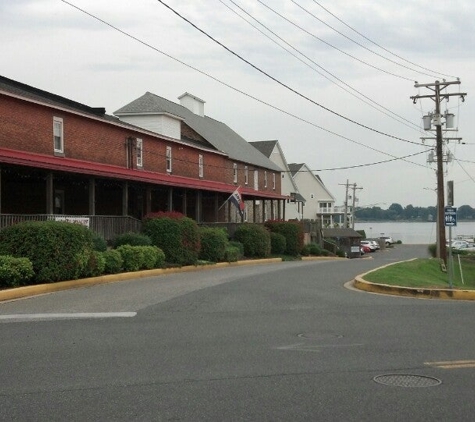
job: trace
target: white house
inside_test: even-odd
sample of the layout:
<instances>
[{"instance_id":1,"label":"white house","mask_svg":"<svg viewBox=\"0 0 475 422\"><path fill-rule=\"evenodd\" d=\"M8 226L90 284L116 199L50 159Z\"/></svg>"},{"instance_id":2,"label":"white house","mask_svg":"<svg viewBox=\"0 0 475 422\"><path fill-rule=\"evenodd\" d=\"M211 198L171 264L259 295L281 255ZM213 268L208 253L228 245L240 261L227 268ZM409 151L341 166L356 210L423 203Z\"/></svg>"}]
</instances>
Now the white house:
<instances>
[{"instance_id":1,"label":"white house","mask_svg":"<svg viewBox=\"0 0 475 422\"><path fill-rule=\"evenodd\" d=\"M303 217L303 213L305 202L305 197L300 194L298 187L292 175L278 140L269 140L265 141L261 141L249 142L252 145L279 167L283 170L281 174L281 195L289 197L285 204L285 210L282 210L282 215L284 215L286 220L295 219L301 220Z\"/></svg>"},{"instance_id":2,"label":"white house","mask_svg":"<svg viewBox=\"0 0 475 422\"><path fill-rule=\"evenodd\" d=\"M304 163L300 164L293 163L288 165L295 183L298 187L299 192L305 199L305 205L303 209L303 219L320 220L323 227L331 227L336 223L340 222L342 213L335 210L335 199L326 187L320 177L314 174L308 166Z\"/></svg>"}]
</instances>

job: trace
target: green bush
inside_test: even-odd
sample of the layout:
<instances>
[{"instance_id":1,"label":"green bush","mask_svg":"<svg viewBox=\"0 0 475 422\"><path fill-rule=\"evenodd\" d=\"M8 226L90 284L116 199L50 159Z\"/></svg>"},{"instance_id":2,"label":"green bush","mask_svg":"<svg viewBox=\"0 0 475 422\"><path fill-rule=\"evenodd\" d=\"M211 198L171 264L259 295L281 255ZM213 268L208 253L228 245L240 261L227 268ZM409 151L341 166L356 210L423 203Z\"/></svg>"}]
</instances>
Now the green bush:
<instances>
[{"instance_id":1,"label":"green bush","mask_svg":"<svg viewBox=\"0 0 475 422\"><path fill-rule=\"evenodd\" d=\"M319 256L322 254L322 249L319 244L313 243L309 243L308 246L310 255Z\"/></svg>"},{"instance_id":2,"label":"green bush","mask_svg":"<svg viewBox=\"0 0 475 422\"><path fill-rule=\"evenodd\" d=\"M14 258L16 257L2 255L0 258L0 286L5 287L16 287L28 284L29 280L34 276L33 266L31 262L28 258Z\"/></svg>"},{"instance_id":3,"label":"green bush","mask_svg":"<svg viewBox=\"0 0 475 422\"><path fill-rule=\"evenodd\" d=\"M197 263L200 247L199 230L195 221L186 217L174 217L160 216L156 218L147 218L143 224L143 233L150 237L153 245L161 249L165 254L166 261L172 263L180 265L188 265Z\"/></svg>"},{"instance_id":4,"label":"green bush","mask_svg":"<svg viewBox=\"0 0 475 422\"><path fill-rule=\"evenodd\" d=\"M228 246L226 247L224 259L227 262L237 262L242 256L239 248L228 244Z\"/></svg>"},{"instance_id":5,"label":"green bush","mask_svg":"<svg viewBox=\"0 0 475 422\"><path fill-rule=\"evenodd\" d=\"M105 261L105 266L104 273L109 274L115 274L121 272L123 267L123 260L121 255L119 251L115 250L107 250L109 251L103 252L103 256Z\"/></svg>"},{"instance_id":6,"label":"green bush","mask_svg":"<svg viewBox=\"0 0 475 422\"><path fill-rule=\"evenodd\" d=\"M345 252L339 249L336 251L336 255L339 257L343 257L342 258L346 257L346 256Z\"/></svg>"},{"instance_id":7,"label":"green bush","mask_svg":"<svg viewBox=\"0 0 475 422\"><path fill-rule=\"evenodd\" d=\"M296 256L300 254L303 247L304 246L303 241L304 236L303 231L303 227L299 222L293 221L284 221L270 220L265 223L265 225L270 231L274 233L278 233L284 236L286 240L286 248L285 253L289 255Z\"/></svg>"},{"instance_id":8,"label":"green bush","mask_svg":"<svg viewBox=\"0 0 475 422\"><path fill-rule=\"evenodd\" d=\"M148 246L152 245L151 238L141 233L129 232L128 233L124 233L115 237L112 243L115 249L122 245L141 246Z\"/></svg>"},{"instance_id":9,"label":"green bush","mask_svg":"<svg viewBox=\"0 0 475 422\"><path fill-rule=\"evenodd\" d=\"M228 242L228 246L233 247L238 249L239 254L238 259L242 259L244 256L244 246L242 243L235 240L232 240Z\"/></svg>"},{"instance_id":10,"label":"green bush","mask_svg":"<svg viewBox=\"0 0 475 422\"><path fill-rule=\"evenodd\" d=\"M304 256L309 256L310 254L310 245L307 244L306 246L305 244L301 251L301 255Z\"/></svg>"},{"instance_id":11,"label":"green bush","mask_svg":"<svg viewBox=\"0 0 475 422\"><path fill-rule=\"evenodd\" d=\"M201 227L199 231L200 235L200 241L201 247L199 255L199 259L208 261L213 262L218 262L223 261L226 252L226 248L228 244L228 235L226 230L221 228Z\"/></svg>"},{"instance_id":12,"label":"green bush","mask_svg":"<svg viewBox=\"0 0 475 422\"><path fill-rule=\"evenodd\" d=\"M8 255L29 258L32 264L35 275L33 279L35 283L54 282L64 280L76 279L83 275L93 249L93 233L87 228L79 224L51 221L43 222L26 222L7 227L0 231L0 255Z\"/></svg>"},{"instance_id":13,"label":"green bush","mask_svg":"<svg viewBox=\"0 0 475 422\"><path fill-rule=\"evenodd\" d=\"M271 253L274 254L283 254L286 250L286 239L282 234L278 233L271 232L270 234L271 238Z\"/></svg>"},{"instance_id":14,"label":"green bush","mask_svg":"<svg viewBox=\"0 0 475 422\"><path fill-rule=\"evenodd\" d=\"M243 223L236 230L234 236L235 239L243 244L244 248L244 255L247 257L255 257L262 258L270 256L271 248L270 233L264 226L257 224Z\"/></svg>"},{"instance_id":15,"label":"green bush","mask_svg":"<svg viewBox=\"0 0 475 422\"><path fill-rule=\"evenodd\" d=\"M122 267L126 272L130 272L149 269L164 267L165 256L162 250L154 246L140 246L122 245L116 249L121 255L123 262Z\"/></svg>"},{"instance_id":16,"label":"green bush","mask_svg":"<svg viewBox=\"0 0 475 422\"><path fill-rule=\"evenodd\" d=\"M431 257L432 256L434 258L436 257L437 251L437 244L429 244L428 247L428 251Z\"/></svg>"},{"instance_id":17,"label":"green bush","mask_svg":"<svg viewBox=\"0 0 475 422\"><path fill-rule=\"evenodd\" d=\"M99 276L103 274L105 270L106 261L103 252L95 251L91 251L87 265L82 276L87 277L94 277Z\"/></svg>"},{"instance_id":18,"label":"green bush","mask_svg":"<svg viewBox=\"0 0 475 422\"><path fill-rule=\"evenodd\" d=\"M100 235L94 232L93 233L93 248L95 251L104 252L107 250L107 243L105 239Z\"/></svg>"}]
</instances>

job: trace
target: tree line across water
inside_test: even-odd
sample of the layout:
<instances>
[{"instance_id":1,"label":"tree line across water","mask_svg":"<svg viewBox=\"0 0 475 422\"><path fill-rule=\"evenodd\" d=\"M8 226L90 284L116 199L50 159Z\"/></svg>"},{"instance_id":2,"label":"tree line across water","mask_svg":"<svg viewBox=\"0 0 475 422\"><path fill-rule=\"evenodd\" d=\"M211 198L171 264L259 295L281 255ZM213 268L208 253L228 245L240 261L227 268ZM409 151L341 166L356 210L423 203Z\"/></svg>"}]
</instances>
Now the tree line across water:
<instances>
[{"instance_id":1,"label":"tree line across water","mask_svg":"<svg viewBox=\"0 0 475 422\"><path fill-rule=\"evenodd\" d=\"M411 221L436 221L437 209L435 206L423 207L416 207L412 205L408 205L405 207L397 203L393 203L386 209L376 206L364 208L356 209L354 215L357 220L370 220ZM475 220L475 209L468 205L463 205L457 208L457 216L458 220Z\"/></svg>"}]
</instances>

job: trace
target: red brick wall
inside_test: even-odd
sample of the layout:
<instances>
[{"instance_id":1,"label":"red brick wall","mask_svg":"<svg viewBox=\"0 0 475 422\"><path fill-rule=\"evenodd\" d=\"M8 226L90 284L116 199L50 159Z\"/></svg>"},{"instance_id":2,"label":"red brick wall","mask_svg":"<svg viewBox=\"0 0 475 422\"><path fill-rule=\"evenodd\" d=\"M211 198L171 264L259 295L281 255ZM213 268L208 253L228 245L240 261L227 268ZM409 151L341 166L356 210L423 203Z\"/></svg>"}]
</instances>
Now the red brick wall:
<instances>
[{"instance_id":1,"label":"red brick wall","mask_svg":"<svg viewBox=\"0 0 475 422\"><path fill-rule=\"evenodd\" d=\"M0 147L54 156L53 145L53 117L63 118L64 148L64 157L124 167L127 167L127 157L126 138L134 137L143 139L143 170L166 173L166 146L172 146L172 174L198 179L198 156L202 153L204 162L204 180L210 180L233 184L233 166L234 162L223 156L203 151L192 147L142 134L131 129L120 127L104 122L5 96L0 96ZM259 168L259 190L280 193L280 175L276 174L276 190L272 190L272 171L268 171L268 186L264 189L264 170ZM238 163L238 185L244 186L244 163ZM184 124L187 136L202 142L205 141ZM253 188L254 184L253 166L249 165L249 182L248 187ZM136 161L134 156L134 166Z\"/></svg>"}]
</instances>

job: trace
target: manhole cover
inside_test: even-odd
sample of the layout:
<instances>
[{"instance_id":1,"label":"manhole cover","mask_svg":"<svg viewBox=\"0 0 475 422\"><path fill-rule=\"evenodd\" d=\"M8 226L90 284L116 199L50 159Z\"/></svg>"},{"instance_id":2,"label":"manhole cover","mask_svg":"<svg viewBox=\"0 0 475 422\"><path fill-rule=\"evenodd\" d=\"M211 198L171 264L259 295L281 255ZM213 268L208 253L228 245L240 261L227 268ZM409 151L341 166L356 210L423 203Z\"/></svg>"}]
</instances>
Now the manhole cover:
<instances>
[{"instance_id":1,"label":"manhole cover","mask_svg":"<svg viewBox=\"0 0 475 422\"><path fill-rule=\"evenodd\" d=\"M297 335L297 337L306 339L315 340L322 340L338 338L343 338L343 335L335 334L330 334L320 333L322 334L316 333L301 333Z\"/></svg>"},{"instance_id":2,"label":"manhole cover","mask_svg":"<svg viewBox=\"0 0 475 422\"><path fill-rule=\"evenodd\" d=\"M417 375L399 374L389 374L385 375L380 375L373 378L374 381L378 383L391 386L406 387L414 388L415 387L429 387L436 386L441 384L441 380L431 377Z\"/></svg>"}]
</instances>

